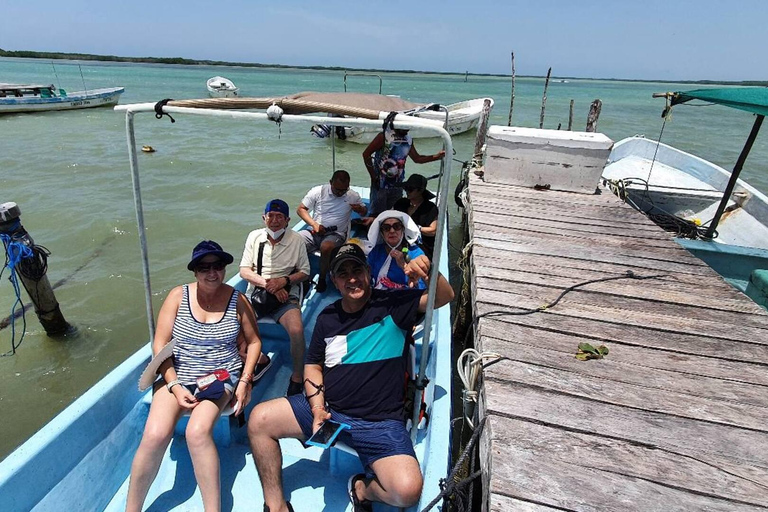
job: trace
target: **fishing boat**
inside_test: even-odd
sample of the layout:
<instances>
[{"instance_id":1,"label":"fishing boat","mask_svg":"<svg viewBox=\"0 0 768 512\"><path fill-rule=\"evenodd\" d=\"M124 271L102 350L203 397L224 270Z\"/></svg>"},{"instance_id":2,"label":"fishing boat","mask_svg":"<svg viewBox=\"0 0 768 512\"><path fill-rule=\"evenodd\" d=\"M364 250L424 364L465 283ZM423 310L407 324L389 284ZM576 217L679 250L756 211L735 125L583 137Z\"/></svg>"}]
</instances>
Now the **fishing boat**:
<instances>
[{"instance_id":1,"label":"fishing boat","mask_svg":"<svg viewBox=\"0 0 768 512\"><path fill-rule=\"evenodd\" d=\"M485 100L489 100L492 108L494 103L492 98L478 98L459 102L444 106L435 103L429 104L419 104L410 102L397 97L376 94L354 93L300 93L302 97L311 98L315 101L322 102L332 98L333 103L391 112L395 111L414 117L443 123L449 134L456 135L475 129L479 124ZM343 133L335 133L340 138L354 143L369 144L380 131L382 127L357 127L344 125ZM334 125L324 124L313 127L312 133L321 138L329 137L331 130L331 126L339 126L338 122ZM427 130L417 128L410 131L410 135L415 138L435 137L433 133Z\"/></svg>"},{"instance_id":2,"label":"fishing boat","mask_svg":"<svg viewBox=\"0 0 768 512\"><path fill-rule=\"evenodd\" d=\"M672 106L694 100L723 105L757 114L752 130L732 173L708 161L665 144L638 136L627 138L615 144L602 175L604 182L620 197L637 209L647 214L661 226L679 233L678 242L703 260L735 286L763 305L766 299L758 291L768 292L768 197L738 177L768 109L768 88L736 87L725 89L707 89L661 94L671 102L664 115Z\"/></svg>"},{"instance_id":3,"label":"fishing boat","mask_svg":"<svg viewBox=\"0 0 768 512\"><path fill-rule=\"evenodd\" d=\"M0 463L0 510L41 510L116 511L125 509L131 461L137 449L148 414L151 394L137 390L137 382L152 355L149 343L107 375ZM430 279L428 308L421 328L416 330L416 364L429 422L419 421L419 406L415 412L411 435L424 478L424 489L419 503L410 510L422 510L441 493L440 481L447 476L450 462L452 377L450 309L433 309L437 279ZM125 113L138 228L141 247L149 339L153 338L154 324L147 241L139 183L139 172L134 130L135 116L160 110L180 121L184 115L211 116L247 122L326 123L334 121L328 117L284 114L287 110L312 112L317 106L282 100L284 111L276 112L275 105L232 99L174 100L164 105L151 103L119 106L115 109ZM351 506L347 494L347 479L362 469L359 460L349 447L338 445L326 450L304 446L296 440L282 440L283 480L286 495L297 510L349 510ZM261 510L263 501L259 479L254 465L246 431L232 416L221 416L213 432L221 460L222 505L224 510ZM183 418L168 448L145 504L151 510L203 510L185 440ZM258 402L283 395L292 369L288 339L283 329L274 323L259 321L264 353L272 353L273 366L254 388L251 402L245 409L246 416ZM331 288L321 295L310 289L302 306L306 340L310 340L317 313L340 296ZM405 116L396 116L395 127L431 129L442 138L449 155L452 149L450 135L438 124ZM436 252L433 259L432 278L438 270L448 276L447 234L444 228L436 233ZM445 227L451 161L446 158L438 192L439 225ZM345 120L355 126L378 126L389 112L356 111L357 117ZM246 283L237 275L228 283L244 292ZM268 113L223 110L228 109L269 107ZM340 106L331 109L342 115L352 115L348 108ZM317 273L318 255L312 255L312 273ZM366 201L368 189L356 188ZM392 508L377 505L375 510L388 510ZM299 223L293 229L303 229L306 225ZM419 390L414 403L420 403Z\"/></svg>"},{"instance_id":4,"label":"fishing boat","mask_svg":"<svg viewBox=\"0 0 768 512\"><path fill-rule=\"evenodd\" d=\"M12 113L67 110L111 106L117 104L120 96L124 91L123 87L102 88L83 91L67 92L63 89L57 88L52 84L48 85L30 84L13 84L1 83L0 88L0 114Z\"/></svg>"},{"instance_id":5,"label":"fishing boat","mask_svg":"<svg viewBox=\"0 0 768 512\"><path fill-rule=\"evenodd\" d=\"M206 83L207 89L210 97L222 98L237 97L240 89L229 79L219 76L215 76L208 79Z\"/></svg>"}]
</instances>

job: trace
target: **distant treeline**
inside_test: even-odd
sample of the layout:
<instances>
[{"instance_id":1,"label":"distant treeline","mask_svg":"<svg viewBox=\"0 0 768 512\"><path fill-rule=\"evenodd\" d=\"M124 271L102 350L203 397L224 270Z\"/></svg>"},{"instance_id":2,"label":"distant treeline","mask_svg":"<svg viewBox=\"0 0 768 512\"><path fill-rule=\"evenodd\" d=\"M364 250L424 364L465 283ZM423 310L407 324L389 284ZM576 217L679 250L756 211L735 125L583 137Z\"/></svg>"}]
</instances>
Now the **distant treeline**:
<instances>
[{"instance_id":1,"label":"distant treeline","mask_svg":"<svg viewBox=\"0 0 768 512\"><path fill-rule=\"evenodd\" d=\"M79 60L93 61L190 65L247 67L262 68L297 69L370 72L387 73L411 73L445 75L466 75L484 77L511 77L507 74L423 71L406 69L390 70L368 68L353 68L338 66L302 66L275 64L253 63L188 59L179 57L164 58L152 57L123 57L111 55L101 55L74 53L26 51L7 51L0 48L0 57ZM719 84L728 85L755 86L768 86L768 81L726 81L704 80L656 80L586 77L557 76L561 79L591 79L617 81L664 83L681 83L711 85ZM526 78L543 78L543 76L531 76L517 75Z\"/></svg>"}]
</instances>

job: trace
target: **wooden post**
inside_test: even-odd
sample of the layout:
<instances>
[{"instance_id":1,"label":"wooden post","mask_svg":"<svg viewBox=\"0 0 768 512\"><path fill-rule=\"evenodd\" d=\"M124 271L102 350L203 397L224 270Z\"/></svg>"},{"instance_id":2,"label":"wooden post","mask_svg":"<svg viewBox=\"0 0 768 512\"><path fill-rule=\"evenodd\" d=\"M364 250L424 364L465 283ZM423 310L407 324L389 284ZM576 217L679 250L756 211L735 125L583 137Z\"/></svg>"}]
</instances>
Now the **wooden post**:
<instances>
[{"instance_id":1,"label":"wooden post","mask_svg":"<svg viewBox=\"0 0 768 512\"><path fill-rule=\"evenodd\" d=\"M479 167L482 165L483 155L483 147L484 147L487 135L488 121L491 108L491 104L489 99L485 99L483 106L480 121L478 126L476 138L473 155L473 163L475 167Z\"/></svg>"},{"instance_id":2,"label":"wooden post","mask_svg":"<svg viewBox=\"0 0 768 512\"><path fill-rule=\"evenodd\" d=\"M596 99L591 104L588 116L586 128L586 132L596 132L598 120L601 110L602 103L600 99Z\"/></svg>"},{"instance_id":3,"label":"wooden post","mask_svg":"<svg viewBox=\"0 0 768 512\"><path fill-rule=\"evenodd\" d=\"M569 113L568 130L568 131L572 131L573 121L574 104L574 100L572 98L570 101Z\"/></svg>"},{"instance_id":4,"label":"wooden post","mask_svg":"<svg viewBox=\"0 0 768 512\"><path fill-rule=\"evenodd\" d=\"M547 93L548 85L550 80L551 72L552 68L550 66L546 77L543 95L542 102L540 118L540 123L539 128L541 129L543 128L545 112L545 106L547 97Z\"/></svg>"},{"instance_id":5,"label":"wooden post","mask_svg":"<svg viewBox=\"0 0 768 512\"><path fill-rule=\"evenodd\" d=\"M512 79L511 92L511 100L510 105L508 122L508 126L512 126L512 118L513 108L515 96L515 63L514 52L511 52L511 59L512 73L511 77Z\"/></svg>"},{"instance_id":6,"label":"wooden post","mask_svg":"<svg viewBox=\"0 0 768 512\"><path fill-rule=\"evenodd\" d=\"M468 71L469 70L465 71L465 82L469 81L468 80Z\"/></svg>"},{"instance_id":7,"label":"wooden post","mask_svg":"<svg viewBox=\"0 0 768 512\"><path fill-rule=\"evenodd\" d=\"M16 267L16 273L30 297L34 305L36 314L47 334L52 336L64 334L69 330L70 326L63 317L49 281L45 273L44 263L39 256L41 250L35 246L34 241L21 224L20 217L20 209L14 202L0 203L0 233L10 237L10 243L20 243L33 250L33 257L21 259ZM6 241L4 249L8 250Z\"/></svg>"}]
</instances>

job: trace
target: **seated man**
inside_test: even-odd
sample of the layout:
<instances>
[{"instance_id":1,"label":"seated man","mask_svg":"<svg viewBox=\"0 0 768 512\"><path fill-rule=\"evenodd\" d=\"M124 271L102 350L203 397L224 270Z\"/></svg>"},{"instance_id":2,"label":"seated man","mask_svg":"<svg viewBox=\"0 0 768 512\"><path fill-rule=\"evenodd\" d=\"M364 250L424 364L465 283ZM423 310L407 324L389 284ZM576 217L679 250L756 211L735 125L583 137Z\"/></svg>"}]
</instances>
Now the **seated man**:
<instances>
[{"instance_id":1,"label":"seated man","mask_svg":"<svg viewBox=\"0 0 768 512\"><path fill-rule=\"evenodd\" d=\"M349 189L350 181L350 176L346 170L337 170L332 176L328 184L315 186L308 192L297 209L297 213L312 229L298 232L304 237L308 250L320 250L321 255L318 279L316 290L320 293L326 291L326 279L330 255L333 249L346 242L352 209L360 215L366 214L366 207L362 202L359 194Z\"/></svg>"},{"instance_id":2,"label":"seated man","mask_svg":"<svg viewBox=\"0 0 768 512\"><path fill-rule=\"evenodd\" d=\"M349 494L355 511L370 510L370 501L378 501L405 508L417 503L422 490L423 480L404 419L404 378L407 367L408 344L405 338L427 307L427 290L407 289L388 291L372 289L370 272L363 250L354 243L346 243L335 250L330 265L332 282L340 291L342 298L324 309L318 316L305 363L305 393L260 403L250 416L248 432L265 499L265 510L276 512L291 510L284 499L281 478L282 455L278 439L291 437L306 441L327 418L350 424L352 429L342 431L338 438L357 451L366 472L349 478ZM430 261L423 254L407 263L406 271L411 279L428 279ZM434 307L440 307L453 300L454 294L449 282L439 274Z\"/></svg>"},{"instance_id":3,"label":"seated man","mask_svg":"<svg viewBox=\"0 0 768 512\"><path fill-rule=\"evenodd\" d=\"M287 395L301 393L302 389L305 342L299 299L301 292L301 282L309 278L310 268L309 261L302 236L288 228L289 216L289 208L286 202L278 199L267 202L263 217L266 227L252 231L247 238L240 264L240 276L249 283L246 293L254 306L257 316L268 316L285 328L290 338L290 348L293 361L293 372L289 383ZM257 288L263 288L277 299L272 301L274 309L266 309L254 301L254 291L258 292Z\"/></svg>"}]
</instances>

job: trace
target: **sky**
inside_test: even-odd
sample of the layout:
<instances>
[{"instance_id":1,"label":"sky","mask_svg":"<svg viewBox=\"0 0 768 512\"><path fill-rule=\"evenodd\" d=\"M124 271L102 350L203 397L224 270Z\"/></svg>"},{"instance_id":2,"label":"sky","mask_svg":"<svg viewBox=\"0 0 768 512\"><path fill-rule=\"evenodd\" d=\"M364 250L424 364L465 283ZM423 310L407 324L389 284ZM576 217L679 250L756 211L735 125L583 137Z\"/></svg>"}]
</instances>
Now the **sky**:
<instances>
[{"instance_id":1,"label":"sky","mask_svg":"<svg viewBox=\"0 0 768 512\"><path fill-rule=\"evenodd\" d=\"M511 73L511 52L515 53L516 74L543 76L551 66L553 76L666 80L768 80L768 43L765 39L766 0L632 0L481 0L293 1L223 0L97 2L80 0L38 0L34 2L4 2L0 19L0 48L7 50L59 51L138 57L149 56L291 65L505 74Z\"/></svg>"}]
</instances>

